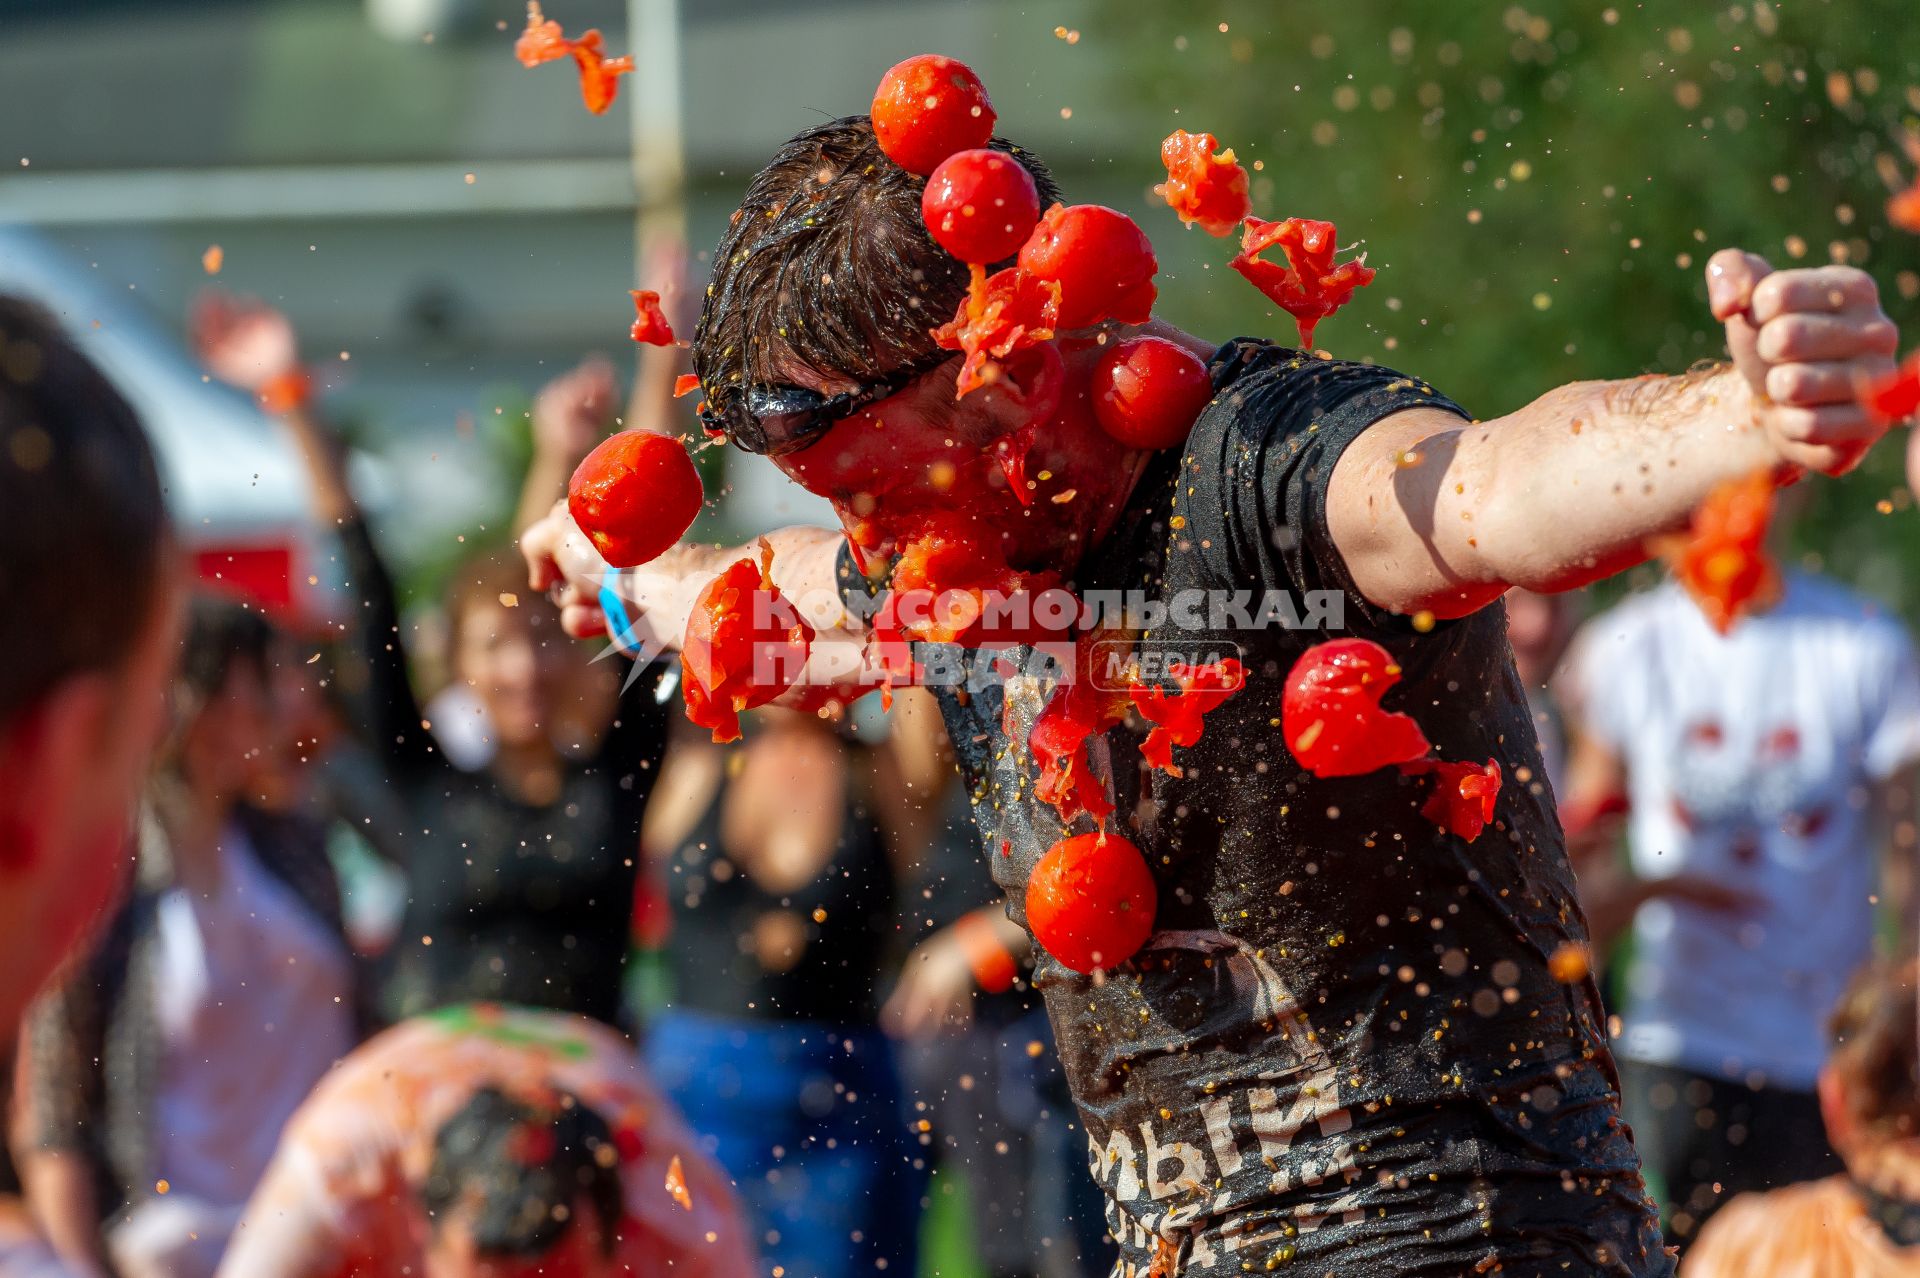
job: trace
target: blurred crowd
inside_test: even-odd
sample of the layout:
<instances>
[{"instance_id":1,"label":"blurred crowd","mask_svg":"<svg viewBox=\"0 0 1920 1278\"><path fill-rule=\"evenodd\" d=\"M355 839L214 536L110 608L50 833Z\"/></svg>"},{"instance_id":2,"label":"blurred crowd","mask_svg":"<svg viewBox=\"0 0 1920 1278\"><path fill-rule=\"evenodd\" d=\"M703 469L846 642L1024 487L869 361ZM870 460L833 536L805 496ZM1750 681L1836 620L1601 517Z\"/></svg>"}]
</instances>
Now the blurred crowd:
<instances>
[{"instance_id":1,"label":"blurred crowd","mask_svg":"<svg viewBox=\"0 0 1920 1278\"><path fill-rule=\"evenodd\" d=\"M272 405L307 467L314 509L348 586L339 615L303 626L182 569L137 415L40 310L0 299L0 868L0 1019L14 1034L0 1274L189 1278L411 1273L450 1278L669 1272L807 1277L922 1272L923 1221L936 1198L958 1198L973 1253L992 1278L1106 1274L1105 1220L1043 1018L1022 979L1025 938L1001 913L931 699L908 688L885 718L863 702L832 715L756 710L737 744L715 745L678 715L677 662L634 669L567 640L508 543L477 549L453 571L433 629L404 612L285 317L258 302L216 297L196 311L191 331L206 369ZM1603 974L1626 1111L1685 1275L1920 1273L1920 1088L1916 1011L1913 770L1920 761L1920 671L1906 627L1839 582L1791 570L1767 610L1722 637L1670 583L1585 617L1580 596L1509 596L1516 673L1535 709L1548 775L1515 779L1557 795L1597 947L1555 959ZM537 397L520 524L551 508L577 461L614 425L671 429L672 349L650 356L625 403L610 365L588 360Z\"/></svg>"}]
</instances>

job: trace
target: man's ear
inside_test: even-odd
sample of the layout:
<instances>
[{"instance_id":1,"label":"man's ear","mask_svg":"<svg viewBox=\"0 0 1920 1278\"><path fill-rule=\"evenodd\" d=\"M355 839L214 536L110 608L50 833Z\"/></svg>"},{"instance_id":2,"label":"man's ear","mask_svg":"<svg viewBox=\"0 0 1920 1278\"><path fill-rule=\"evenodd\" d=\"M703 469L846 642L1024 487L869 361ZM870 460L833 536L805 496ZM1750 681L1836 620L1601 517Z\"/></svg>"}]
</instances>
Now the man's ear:
<instances>
[{"instance_id":1,"label":"man's ear","mask_svg":"<svg viewBox=\"0 0 1920 1278\"><path fill-rule=\"evenodd\" d=\"M1821 1070L1816 1084L1820 1108L1831 1146L1844 1157L1854 1143L1855 1134L1845 1092L1845 1086L1836 1070L1830 1064Z\"/></svg>"},{"instance_id":2,"label":"man's ear","mask_svg":"<svg viewBox=\"0 0 1920 1278\"><path fill-rule=\"evenodd\" d=\"M89 673L64 680L0 728L0 876L30 872L51 853L83 798L78 791L88 783L88 762L100 744L113 692L110 679Z\"/></svg>"}]
</instances>

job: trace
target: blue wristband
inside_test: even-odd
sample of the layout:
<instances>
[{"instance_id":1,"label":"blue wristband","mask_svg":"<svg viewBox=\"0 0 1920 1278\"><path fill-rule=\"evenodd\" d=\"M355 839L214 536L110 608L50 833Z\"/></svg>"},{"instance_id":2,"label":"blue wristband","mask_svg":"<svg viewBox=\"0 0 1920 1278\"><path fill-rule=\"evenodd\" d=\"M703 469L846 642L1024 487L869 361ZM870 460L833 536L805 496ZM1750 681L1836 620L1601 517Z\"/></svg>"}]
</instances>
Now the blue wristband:
<instances>
[{"instance_id":1,"label":"blue wristband","mask_svg":"<svg viewBox=\"0 0 1920 1278\"><path fill-rule=\"evenodd\" d=\"M624 601L611 584L603 583L599 593L599 602L603 612L607 633L612 643L626 653L636 653L641 645L635 630L635 623L628 612Z\"/></svg>"}]
</instances>

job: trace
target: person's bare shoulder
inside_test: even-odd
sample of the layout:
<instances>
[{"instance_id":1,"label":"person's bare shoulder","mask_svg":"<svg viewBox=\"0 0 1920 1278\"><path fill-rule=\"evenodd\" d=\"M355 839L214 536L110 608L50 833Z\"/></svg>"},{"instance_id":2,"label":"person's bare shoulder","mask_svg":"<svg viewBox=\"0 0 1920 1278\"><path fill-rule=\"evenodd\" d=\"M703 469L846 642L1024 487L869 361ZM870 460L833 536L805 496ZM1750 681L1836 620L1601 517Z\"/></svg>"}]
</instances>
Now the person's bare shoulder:
<instances>
[{"instance_id":1,"label":"person's bare shoulder","mask_svg":"<svg viewBox=\"0 0 1920 1278\"><path fill-rule=\"evenodd\" d=\"M1826 1179L1736 1197L1709 1220L1681 1265L1680 1278L1784 1278L1788 1275L1852 1273L1844 1260L1853 1223L1862 1213L1843 1175Z\"/></svg>"}]
</instances>

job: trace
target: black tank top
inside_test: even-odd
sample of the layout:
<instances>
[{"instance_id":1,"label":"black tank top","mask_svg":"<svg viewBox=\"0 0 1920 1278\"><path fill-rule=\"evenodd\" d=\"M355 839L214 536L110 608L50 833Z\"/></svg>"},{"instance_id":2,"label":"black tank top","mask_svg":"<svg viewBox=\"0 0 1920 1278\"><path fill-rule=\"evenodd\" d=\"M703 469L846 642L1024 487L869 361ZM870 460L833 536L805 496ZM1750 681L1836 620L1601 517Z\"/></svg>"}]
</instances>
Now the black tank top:
<instances>
[{"instance_id":1,"label":"black tank top","mask_svg":"<svg viewBox=\"0 0 1920 1278\"><path fill-rule=\"evenodd\" d=\"M897 892L881 829L849 786L838 843L815 876L788 894L766 891L723 841L721 815L731 784L726 765L712 799L698 823L673 851L664 867L674 935L668 950L675 991L671 1006L735 1018L872 1024L883 997L882 979L896 932ZM848 766L857 772L861 763L855 755Z\"/></svg>"}]
</instances>

